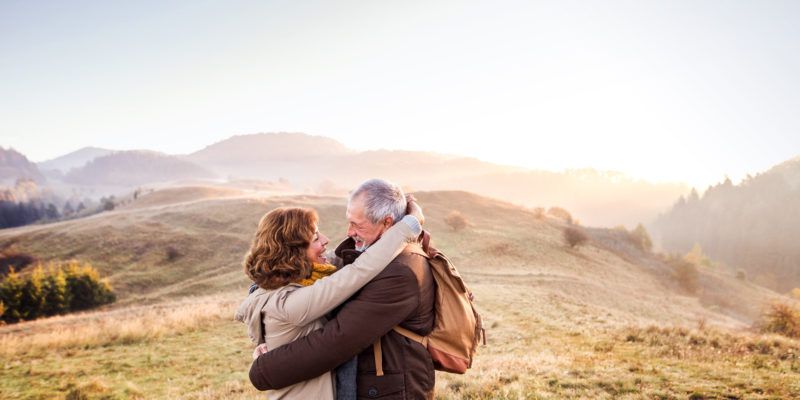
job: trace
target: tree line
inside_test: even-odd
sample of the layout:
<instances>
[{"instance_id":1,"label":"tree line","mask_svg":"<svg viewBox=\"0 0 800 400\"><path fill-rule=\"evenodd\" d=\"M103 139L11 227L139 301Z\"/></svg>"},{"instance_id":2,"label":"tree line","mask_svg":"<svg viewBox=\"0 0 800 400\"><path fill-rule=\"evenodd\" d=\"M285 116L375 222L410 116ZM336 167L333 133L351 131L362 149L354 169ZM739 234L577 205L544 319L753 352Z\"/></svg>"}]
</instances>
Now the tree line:
<instances>
[{"instance_id":1,"label":"tree line","mask_svg":"<svg viewBox=\"0 0 800 400\"><path fill-rule=\"evenodd\" d=\"M681 197L670 211L660 216L654 225L664 249L676 252L686 253L697 244L713 259L722 261L733 270L740 269L755 282L782 292L800 286L800 246L796 245L800 232L800 163L784 166L754 177L749 177L736 186L728 178L721 184L711 187L701 196L694 188L687 197Z\"/></svg>"}]
</instances>

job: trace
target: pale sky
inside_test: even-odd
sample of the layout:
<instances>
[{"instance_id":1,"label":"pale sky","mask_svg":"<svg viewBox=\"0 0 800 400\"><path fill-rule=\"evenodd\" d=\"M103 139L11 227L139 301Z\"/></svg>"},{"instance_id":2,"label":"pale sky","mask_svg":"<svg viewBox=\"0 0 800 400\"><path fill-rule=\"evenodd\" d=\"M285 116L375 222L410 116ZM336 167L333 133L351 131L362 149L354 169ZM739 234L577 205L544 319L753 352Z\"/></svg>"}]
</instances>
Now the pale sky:
<instances>
[{"instance_id":1,"label":"pale sky","mask_svg":"<svg viewBox=\"0 0 800 400\"><path fill-rule=\"evenodd\" d=\"M175 154L192 152L236 134L291 131L331 137L354 149L410 149L462 154L494 162L548 170L591 167L659 181L684 181L702 188L729 175L734 181L800 154L800 1L754 1L409 1L5 1L0 2L0 145L13 147L37 162L90 145L114 149L150 149Z\"/></svg>"}]
</instances>

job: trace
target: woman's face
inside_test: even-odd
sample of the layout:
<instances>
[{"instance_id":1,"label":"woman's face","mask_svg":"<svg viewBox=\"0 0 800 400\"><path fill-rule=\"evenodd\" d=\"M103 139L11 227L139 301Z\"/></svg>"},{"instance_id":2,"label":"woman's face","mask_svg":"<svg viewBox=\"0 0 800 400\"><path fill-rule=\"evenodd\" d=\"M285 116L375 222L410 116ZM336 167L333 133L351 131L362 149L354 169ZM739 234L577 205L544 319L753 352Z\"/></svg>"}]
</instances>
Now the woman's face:
<instances>
[{"instance_id":1,"label":"woman's face","mask_svg":"<svg viewBox=\"0 0 800 400\"><path fill-rule=\"evenodd\" d=\"M309 259L313 262L322 263L326 263L327 259L323 255L326 250L326 246L329 242L329 239L324 235L320 233L317 226L315 224L314 229L315 233L309 246L307 250L307 255Z\"/></svg>"}]
</instances>

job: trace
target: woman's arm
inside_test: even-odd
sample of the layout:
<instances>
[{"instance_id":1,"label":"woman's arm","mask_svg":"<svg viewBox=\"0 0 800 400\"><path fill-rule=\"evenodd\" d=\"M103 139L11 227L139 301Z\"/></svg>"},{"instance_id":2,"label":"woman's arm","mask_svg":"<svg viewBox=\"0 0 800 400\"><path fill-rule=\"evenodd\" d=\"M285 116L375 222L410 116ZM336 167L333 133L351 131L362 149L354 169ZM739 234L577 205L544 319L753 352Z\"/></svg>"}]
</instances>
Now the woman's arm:
<instances>
[{"instance_id":1,"label":"woman's arm","mask_svg":"<svg viewBox=\"0 0 800 400\"><path fill-rule=\"evenodd\" d=\"M342 268L331 276L318 280L312 285L285 292L277 299L277 308L283 312L282 319L297 325L303 325L319 318L345 301L381 272L406 247L408 240L416 238L422 230L416 217L408 215L392 226L353 263Z\"/></svg>"}]
</instances>

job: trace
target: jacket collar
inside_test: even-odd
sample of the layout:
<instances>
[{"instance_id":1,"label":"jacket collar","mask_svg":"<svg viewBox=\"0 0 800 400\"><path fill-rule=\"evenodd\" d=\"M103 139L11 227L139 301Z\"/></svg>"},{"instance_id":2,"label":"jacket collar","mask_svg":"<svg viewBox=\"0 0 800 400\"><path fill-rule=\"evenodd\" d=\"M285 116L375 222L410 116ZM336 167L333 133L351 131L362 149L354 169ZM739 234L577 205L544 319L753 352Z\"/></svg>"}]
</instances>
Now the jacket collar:
<instances>
[{"instance_id":1,"label":"jacket collar","mask_svg":"<svg viewBox=\"0 0 800 400\"><path fill-rule=\"evenodd\" d=\"M362 252L355 249L355 241L353 238L349 237L342 242L337 247L334 252L336 256L340 258L342 262L342 266L351 264L360 256Z\"/></svg>"}]
</instances>

